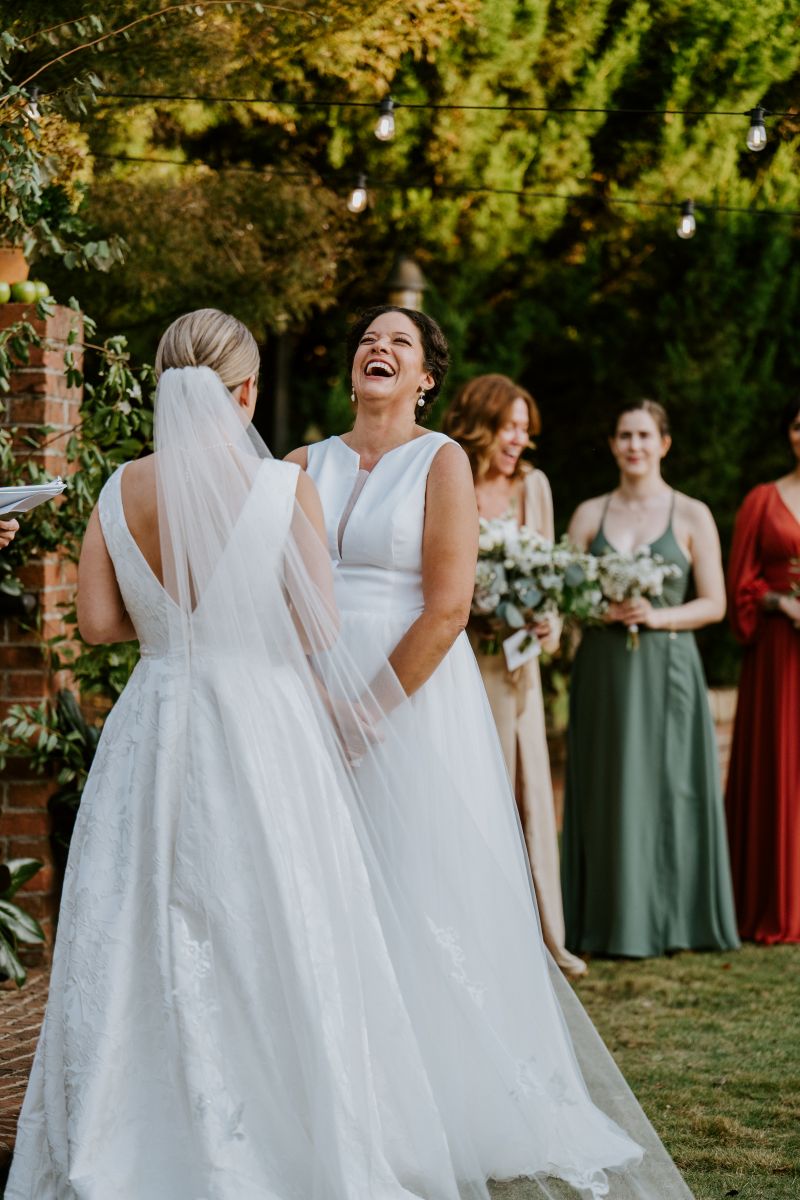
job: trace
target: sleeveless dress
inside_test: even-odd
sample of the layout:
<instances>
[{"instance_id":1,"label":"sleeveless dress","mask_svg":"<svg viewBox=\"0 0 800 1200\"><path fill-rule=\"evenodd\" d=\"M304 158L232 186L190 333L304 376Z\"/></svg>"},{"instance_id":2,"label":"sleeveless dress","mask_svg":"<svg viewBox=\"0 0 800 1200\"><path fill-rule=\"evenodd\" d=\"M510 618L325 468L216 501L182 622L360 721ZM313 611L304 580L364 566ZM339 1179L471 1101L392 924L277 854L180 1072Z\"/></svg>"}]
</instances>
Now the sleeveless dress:
<instances>
[{"instance_id":1,"label":"sleeveless dress","mask_svg":"<svg viewBox=\"0 0 800 1200\"><path fill-rule=\"evenodd\" d=\"M693 633L641 629L638 650L628 650L626 629L621 623L585 629L572 673L562 855L562 879L568 947L576 952L643 957L680 949L730 949L738 946L716 744L703 670ZM652 602L662 608L684 603L692 568L674 536L671 511L668 528L649 548L681 568L682 576L665 580L663 595ZM613 549L604 532L604 518L589 550L597 556Z\"/></svg>"},{"instance_id":2,"label":"sleeveless dress","mask_svg":"<svg viewBox=\"0 0 800 1200\"><path fill-rule=\"evenodd\" d=\"M745 645L726 797L736 909L741 937L769 944L800 941L800 632L782 612L765 612L761 601L768 591L787 593L800 581L800 523L787 506L774 483L758 485L746 498L737 517L728 570L729 614L735 635Z\"/></svg>"},{"instance_id":3,"label":"sleeveless dress","mask_svg":"<svg viewBox=\"0 0 800 1200\"><path fill-rule=\"evenodd\" d=\"M109 479L98 502L101 526L126 606L140 639L141 659L106 722L77 818L66 874L47 1011L21 1116L7 1200L412 1200L399 1178L425 1178L430 1197L458 1200L446 1141L383 940L362 856L308 697L291 669L263 661L234 661L220 649L220 631L197 626L194 650L189 770L186 778L173 750L182 736L174 700L184 659L166 651L170 600L128 531L121 500L121 469ZM267 622L281 603L278 566L293 507L298 468L268 460L262 464L232 536L274 547L275 579L258 578ZM236 735L242 705L260 717L262 735L256 748ZM211 586L231 587L222 571Z\"/></svg>"},{"instance_id":4,"label":"sleeveless dress","mask_svg":"<svg viewBox=\"0 0 800 1200\"><path fill-rule=\"evenodd\" d=\"M682 1198L690 1195L669 1161L655 1190L627 1190L625 1169L635 1165L642 1151L589 1099L553 984L575 998L544 950L518 816L491 712L467 635L462 632L427 682L395 713L400 751L390 773L397 792L397 814L373 813L375 839L393 865L397 904L410 894L425 916L416 963L405 965L392 956L429 1072L460 1180L557 1176L589 1196ZM422 547L428 473L436 453L451 439L430 431L384 454L365 480L358 455L336 436L308 447L307 470L317 484L324 510L343 634L370 679L376 652L387 657L423 610ZM614 1069L616 1098L630 1094ZM581 1010L581 1031L591 1027Z\"/></svg>"}]
</instances>

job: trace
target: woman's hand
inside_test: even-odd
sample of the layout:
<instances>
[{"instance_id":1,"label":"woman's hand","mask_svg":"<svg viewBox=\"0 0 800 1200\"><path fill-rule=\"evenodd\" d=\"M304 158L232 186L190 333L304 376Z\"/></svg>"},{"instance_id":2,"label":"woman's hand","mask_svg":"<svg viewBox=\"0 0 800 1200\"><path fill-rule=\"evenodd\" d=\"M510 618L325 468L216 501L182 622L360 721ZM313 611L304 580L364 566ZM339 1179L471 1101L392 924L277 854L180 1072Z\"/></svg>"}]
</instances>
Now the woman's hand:
<instances>
[{"instance_id":1,"label":"woman's hand","mask_svg":"<svg viewBox=\"0 0 800 1200\"><path fill-rule=\"evenodd\" d=\"M20 527L17 519L12 519L8 521L0 521L0 549L6 547L12 541Z\"/></svg>"},{"instance_id":2,"label":"woman's hand","mask_svg":"<svg viewBox=\"0 0 800 1200\"><path fill-rule=\"evenodd\" d=\"M529 628L535 635L538 640L542 643L548 642L554 633L554 628L551 616L545 615L532 626Z\"/></svg>"},{"instance_id":3,"label":"woman's hand","mask_svg":"<svg viewBox=\"0 0 800 1200\"><path fill-rule=\"evenodd\" d=\"M793 624L796 628L800 628L800 597L788 595L783 595L778 602L778 608Z\"/></svg>"},{"instance_id":4,"label":"woman's hand","mask_svg":"<svg viewBox=\"0 0 800 1200\"><path fill-rule=\"evenodd\" d=\"M636 626L654 629L661 628L663 610L655 609L648 598L642 597L634 597L619 603L610 603L605 614L605 620L609 623L618 621L627 627Z\"/></svg>"}]
</instances>

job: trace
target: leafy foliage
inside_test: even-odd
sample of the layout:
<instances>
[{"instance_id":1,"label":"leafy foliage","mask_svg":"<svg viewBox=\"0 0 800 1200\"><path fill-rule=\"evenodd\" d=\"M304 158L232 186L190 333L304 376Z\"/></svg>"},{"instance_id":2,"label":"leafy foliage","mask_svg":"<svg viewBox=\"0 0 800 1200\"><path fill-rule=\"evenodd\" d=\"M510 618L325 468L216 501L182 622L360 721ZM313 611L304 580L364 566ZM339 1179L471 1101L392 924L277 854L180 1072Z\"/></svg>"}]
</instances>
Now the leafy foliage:
<instances>
[{"instance_id":1,"label":"leafy foliage","mask_svg":"<svg viewBox=\"0 0 800 1200\"><path fill-rule=\"evenodd\" d=\"M79 266L104 270L122 259L123 243L118 239L91 241L80 213L85 194L79 157L81 146L75 144L64 120L49 100L39 99L36 91L12 82L9 73L10 62L23 50L23 44L6 29L0 35L0 209L0 242L20 246L28 259L43 254L59 257L69 269ZM69 111L76 107L76 93L93 92L100 85L96 76L74 81L60 103ZM41 105L45 111L35 115L35 107ZM85 109L85 104L79 102L77 107Z\"/></svg>"},{"instance_id":2,"label":"leafy foliage","mask_svg":"<svg viewBox=\"0 0 800 1200\"><path fill-rule=\"evenodd\" d=\"M106 479L120 463L137 457L151 447L153 373L149 365L133 370L124 337L114 337L94 343L94 322L79 312L75 303L75 322L63 345L45 340L32 323L23 319L0 333L0 391L7 391L13 365L26 362L33 347L60 351L64 356L66 379L71 386L85 386L79 424L68 434L65 457L70 465L69 488L54 515L50 505L43 505L29 512L17 537L0 559L0 590L16 595L22 591L19 568L45 552L54 551L77 562L86 524ZM10 755L28 760L38 773L56 772L59 789L51 802L61 843L67 840L100 731L85 719L73 693L63 689L52 704L14 706L0 727L0 761ZM64 612L65 631L46 643L53 669L68 668L81 696L109 703L120 694L139 656L135 642L109 646L86 646L79 637L73 606ZM0 431L0 463L9 482L38 480L44 475L36 459L12 450L19 432L14 428ZM53 433L47 426L27 431L26 440L31 453L45 445ZM46 316L53 303L48 300L38 305L38 316Z\"/></svg>"},{"instance_id":3,"label":"leafy foliage","mask_svg":"<svg viewBox=\"0 0 800 1200\"><path fill-rule=\"evenodd\" d=\"M19 943L35 945L44 943L44 933L38 921L12 901L17 891L37 873L42 866L41 862L31 859L17 859L0 865L0 979L13 979L19 988L25 983L27 973L18 956Z\"/></svg>"}]
</instances>

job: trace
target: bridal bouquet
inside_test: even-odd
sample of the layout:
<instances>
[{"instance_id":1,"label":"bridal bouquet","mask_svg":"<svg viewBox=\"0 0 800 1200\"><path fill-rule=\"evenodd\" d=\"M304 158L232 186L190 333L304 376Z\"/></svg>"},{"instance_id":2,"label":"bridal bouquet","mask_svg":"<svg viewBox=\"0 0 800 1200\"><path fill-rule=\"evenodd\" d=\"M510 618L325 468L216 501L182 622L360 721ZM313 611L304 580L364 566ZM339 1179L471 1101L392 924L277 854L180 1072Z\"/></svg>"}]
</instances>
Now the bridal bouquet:
<instances>
[{"instance_id":1,"label":"bridal bouquet","mask_svg":"<svg viewBox=\"0 0 800 1200\"><path fill-rule=\"evenodd\" d=\"M514 669L541 652L538 640L530 627L547 616L567 615L588 616L602 601L595 559L576 550L563 540L554 544L513 519L480 520L479 554L471 612L489 632L479 640L482 653L497 654L502 646L509 669Z\"/></svg>"},{"instance_id":2,"label":"bridal bouquet","mask_svg":"<svg viewBox=\"0 0 800 1200\"><path fill-rule=\"evenodd\" d=\"M652 552L646 544L628 555L612 551L607 552L597 558L597 580L604 601L595 614L600 617L610 603L622 603L627 600L644 598L653 599L662 595L665 579L681 577L682 571L678 565L666 563L662 557ZM627 648L635 650L639 645L639 626L634 624L628 627Z\"/></svg>"}]
</instances>

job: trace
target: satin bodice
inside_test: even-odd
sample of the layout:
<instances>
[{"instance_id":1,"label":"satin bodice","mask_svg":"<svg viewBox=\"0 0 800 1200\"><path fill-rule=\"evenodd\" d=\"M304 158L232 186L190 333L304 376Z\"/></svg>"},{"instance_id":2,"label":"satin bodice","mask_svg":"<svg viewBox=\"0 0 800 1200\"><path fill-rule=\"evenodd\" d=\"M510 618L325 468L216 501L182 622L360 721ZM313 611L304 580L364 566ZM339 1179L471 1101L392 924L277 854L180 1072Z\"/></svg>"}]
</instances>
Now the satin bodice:
<instances>
[{"instance_id":1,"label":"satin bodice","mask_svg":"<svg viewBox=\"0 0 800 1200\"><path fill-rule=\"evenodd\" d=\"M369 474L342 529L342 519L359 478L360 456L336 436L309 447L307 468L319 491L324 512L330 552L333 563L338 604L343 611L355 611L387 616L415 616L422 611L422 546L427 478L433 460L440 447L451 440L444 433L428 432L384 454Z\"/></svg>"}]
</instances>

